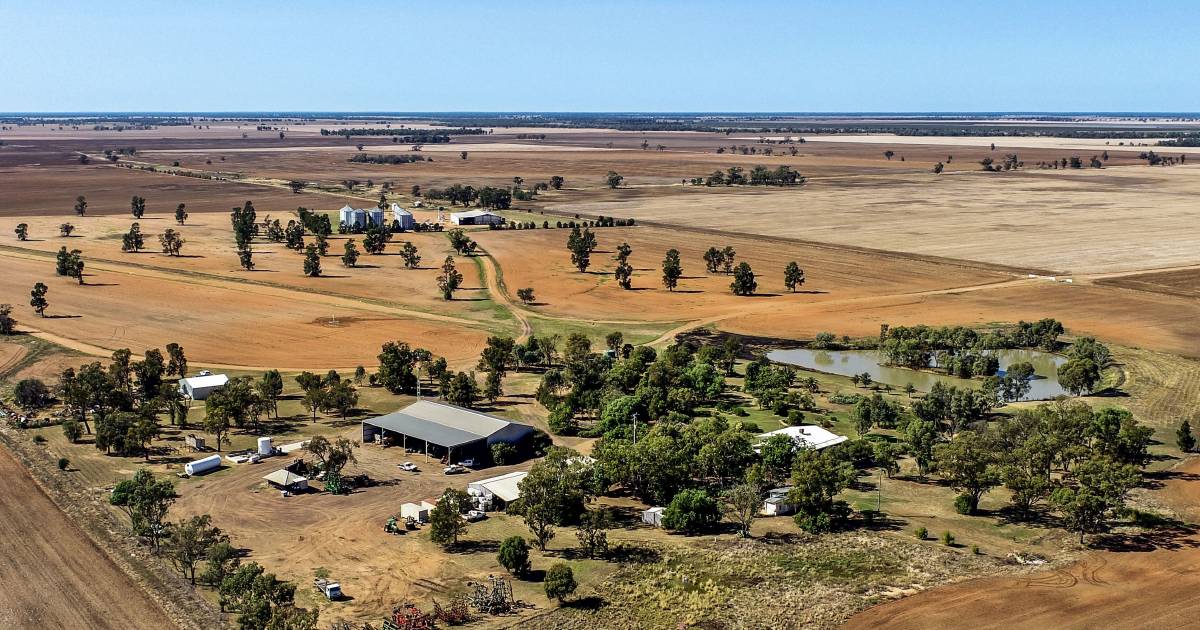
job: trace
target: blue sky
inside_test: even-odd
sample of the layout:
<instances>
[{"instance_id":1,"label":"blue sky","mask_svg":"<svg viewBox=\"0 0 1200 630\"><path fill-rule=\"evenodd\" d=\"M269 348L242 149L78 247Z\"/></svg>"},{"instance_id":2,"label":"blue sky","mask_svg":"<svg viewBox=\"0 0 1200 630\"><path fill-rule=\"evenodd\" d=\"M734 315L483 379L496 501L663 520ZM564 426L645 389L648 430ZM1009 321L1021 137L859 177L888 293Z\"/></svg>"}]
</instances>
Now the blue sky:
<instances>
[{"instance_id":1,"label":"blue sky","mask_svg":"<svg viewBox=\"0 0 1200 630\"><path fill-rule=\"evenodd\" d=\"M1200 2L1109 1L905 2L571 2L313 2L307 1L97 2L0 0L0 111L1122 111L1200 111Z\"/></svg>"}]
</instances>

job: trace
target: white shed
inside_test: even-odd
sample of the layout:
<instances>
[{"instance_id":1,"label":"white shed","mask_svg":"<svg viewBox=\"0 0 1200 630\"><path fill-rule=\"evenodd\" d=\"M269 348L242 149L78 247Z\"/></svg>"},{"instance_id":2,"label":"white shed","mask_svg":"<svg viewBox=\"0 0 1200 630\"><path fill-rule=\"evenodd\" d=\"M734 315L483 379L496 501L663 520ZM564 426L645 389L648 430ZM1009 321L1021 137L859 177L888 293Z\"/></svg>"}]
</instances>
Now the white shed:
<instances>
[{"instance_id":1,"label":"white shed","mask_svg":"<svg viewBox=\"0 0 1200 630\"><path fill-rule=\"evenodd\" d=\"M468 494L484 498L485 502L490 505L492 509L502 509L508 504L520 498L519 484L529 473L524 471L518 471L469 483L467 487Z\"/></svg>"},{"instance_id":2,"label":"white shed","mask_svg":"<svg viewBox=\"0 0 1200 630\"><path fill-rule=\"evenodd\" d=\"M198 376L179 379L179 388L181 393L194 401L198 401L206 399L210 393L224 386L228 383L229 379L225 374L202 374Z\"/></svg>"},{"instance_id":3,"label":"white shed","mask_svg":"<svg viewBox=\"0 0 1200 630\"><path fill-rule=\"evenodd\" d=\"M401 505L400 515L402 519L412 518L417 521L423 523L429 521L430 514L435 505L423 500L419 504L415 503L405 503Z\"/></svg>"},{"instance_id":4,"label":"white shed","mask_svg":"<svg viewBox=\"0 0 1200 630\"><path fill-rule=\"evenodd\" d=\"M787 497L792 488L791 486L776 488L768 491L761 508L760 514L764 516L779 516L793 514L798 510L796 505L788 502Z\"/></svg>"},{"instance_id":5,"label":"white shed","mask_svg":"<svg viewBox=\"0 0 1200 630\"><path fill-rule=\"evenodd\" d=\"M505 221L502 217L486 210L472 210L468 211L451 213L451 220L454 225L483 225L500 224Z\"/></svg>"},{"instance_id":6,"label":"white shed","mask_svg":"<svg viewBox=\"0 0 1200 630\"><path fill-rule=\"evenodd\" d=\"M662 527L662 518L665 507L650 507L650 508L642 512L642 521L647 524L657 527Z\"/></svg>"},{"instance_id":7,"label":"white shed","mask_svg":"<svg viewBox=\"0 0 1200 630\"><path fill-rule=\"evenodd\" d=\"M221 460L221 455L215 454L201 459L186 463L184 466L185 473L189 475L196 475L214 470L220 466Z\"/></svg>"}]
</instances>

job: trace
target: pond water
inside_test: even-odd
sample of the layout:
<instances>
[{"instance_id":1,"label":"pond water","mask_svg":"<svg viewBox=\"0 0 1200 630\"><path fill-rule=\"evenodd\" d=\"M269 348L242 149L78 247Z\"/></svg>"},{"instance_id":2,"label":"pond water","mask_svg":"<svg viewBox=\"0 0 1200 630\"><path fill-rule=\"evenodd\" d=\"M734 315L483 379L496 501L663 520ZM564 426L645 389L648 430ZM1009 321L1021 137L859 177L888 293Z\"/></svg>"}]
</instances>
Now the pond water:
<instances>
[{"instance_id":1,"label":"pond water","mask_svg":"<svg viewBox=\"0 0 1200 630\"><path fill-rule=\"evenodd\" d=\"M846 376L868 373L874 381L900 388L910 383L919 391L929 391L935 382L962 387L980 387L981 380L960 378L943 374L892 366L880 365L878 354L872 350L820 350L801 348L771 351L766 356L770 360L816 371ZM1027 362L1033 365L1036 376L1031 381L1030 392L1021 400L1049 400L1061 395L1069 395L1058 382L1057 373L1058 366L1066 362L1065 357L1051 353L1020 349L992 351L999 361L1001 373L1014 363Z\"/></svg>"}]
</instances>

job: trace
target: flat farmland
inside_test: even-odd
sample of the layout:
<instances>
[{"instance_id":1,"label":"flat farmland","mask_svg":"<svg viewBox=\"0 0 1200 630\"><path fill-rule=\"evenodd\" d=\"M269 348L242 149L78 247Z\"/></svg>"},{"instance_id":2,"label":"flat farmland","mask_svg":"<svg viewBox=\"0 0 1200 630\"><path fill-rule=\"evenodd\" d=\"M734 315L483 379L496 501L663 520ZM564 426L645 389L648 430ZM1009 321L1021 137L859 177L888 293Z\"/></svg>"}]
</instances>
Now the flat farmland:
<instances>
[{"instance_id":1,"label":"flat farmland","mask_svg":"<svg viewBox=\"0 0 1200 630\"><path fill-rule=\"evenodd\" d=\"M478 232L473 235L503 270L505 285L511 293L521 287L533 287L538 300L532 311L546 316L637 321L673 321L735 314L775 306L785 312L810 304L874 295L886 295L1001 282L1012 278L1011 274L977 267L944 264L837 248L826 248L802 244L767 242L733 234L689 234L658 227L596 228L598 248L592 255L589 271L581 273L573 266L565 244L570 232L566 229ZM703 253L713 247L734 247L738 262L748 262L756 273L758 296L738 297L730 292L731 275L706 272ZM612 276L616 247L625 241L632 246L633 290L623 290ZM661 283L661 265L667 249L679 249L684 273L675 291L668 291ZM805 271L809 280L795 295L785 290L782 273L789 261L796 261Z\"/></svg>"},{"instance_id":2,"label":"flat farmland","mask_svg":"<svg viewBox=\"0 0 1200 630\"><path fill-rule=\"evenodd\" d=\"M188 213L225 212L252 199L261 212L265 209L294 209L298 206L321 204L337 209L348 200L361 205L362 201L348 197L308 194L294 195L285 189L137 171L95 163L88 165L23 166L0 168L0 217L35 216L51 216L66 221L75 221L74 207L77 196L84 195L88 200L87 215L129 215L131 197L137 195L147 198L147 213L171 216L179 203L187 204Z\"/></svg>"},{"instance_id":3,"label":"flat farmland","mask_svg":"<svg viewBox=\"0 0 1200 630\"><path fill-rule=\"evenodd\" d=\"M1200 165L1171 168L1133 167L1068 172L1031 170L1013 173L895 173L812 178L809 185L797 190L761 190L685 187L668 195L656 190L621 190L545 203L548 211L630 217L661 224L834 243L1069 273L1092 273L1162 268L1200 263L1200 232L1193 228L1200 220L1200 208L1193 202L1200 189Z\"/></svg>"},{"instance_id":4,"label":"flat farmland","mask_svg":"<svg viewBox=\"0 0 1200 630\"><path fill-rule=\"evenodd\" d=\"M0 446L0 476L7 480L0 497L0 583L0 627L16 630L71 627L120 630L158 630L175 626L162 610L93 543L42 491L4 446Z\"/></svg>"},{"instance_id":5,"label":"flat farmland","mask_svg":"<svg viewBox=\"0 0 1200 630\"><path fill-rule=\"evenodd\" d=\"M313 293L200 278L161 275L148 271L101 263L90 264L85 286L53 275L53 259L40 255L21 255L5 249L6 272L0 280L0 289L7 295L27 294L34 282L44 281L50 286L48 318L40 318L24 309L22 320L32 328L53 334L59 342L91 354L127 347L137 353L172 342L184 344L193 363L202 364L309 369L373 365L382 342L408 339L458 363L474 361L487 333L453 321Z\"/></svg>"}]
</instances>

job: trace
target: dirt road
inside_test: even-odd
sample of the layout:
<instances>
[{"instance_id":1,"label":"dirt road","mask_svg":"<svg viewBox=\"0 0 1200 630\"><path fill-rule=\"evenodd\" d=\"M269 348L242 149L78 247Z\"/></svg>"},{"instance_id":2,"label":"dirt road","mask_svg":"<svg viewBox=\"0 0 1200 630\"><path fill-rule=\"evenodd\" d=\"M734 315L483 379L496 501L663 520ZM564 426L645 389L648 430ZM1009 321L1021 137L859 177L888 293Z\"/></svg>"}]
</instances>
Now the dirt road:
<instances>
[{"instance_id":1,"label":"dirt road","mask_svg":"<svg viewBox=\"0 0 1200 630\"><path fill-rule=\"evenodd\" d=\"M879 628L908 629L963 627L978 629L1056 628L1060 629L1111 628L1174 628L1193 627L1200 616L1200 598L1194 597L1200 571L1200 537L1194 534L1155 539L1137 540L1118 551L1098 551L1089 554L1074 565L1061 570L1034 573L1029 576L975 580L926 592L872 608L852 618L845 627L855 629ZM1172 474L1163 495L1188 522L1194 520L1200 506L1200 460L1194 460Z\"/></svg>"},{"instance_id":2,"label":"dirt road","mask_svg":"<svg viewBox=\"0 0 1200 630\"><path fill-rule=\"evenodd\" d=\"M0 478L5 480L4 490L0 494L0 586L0 628L13 629L76 628L126 630L160 630L174 627L163 611L154 603L91 542L47 497L4 447L0 447Z\"/></svg>"}]
</instances>

